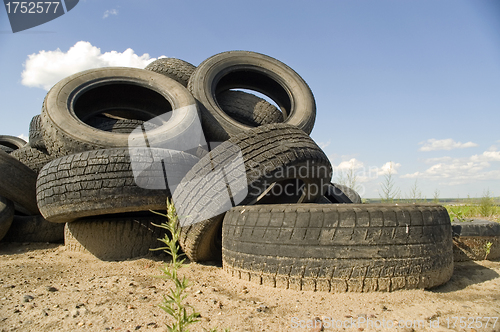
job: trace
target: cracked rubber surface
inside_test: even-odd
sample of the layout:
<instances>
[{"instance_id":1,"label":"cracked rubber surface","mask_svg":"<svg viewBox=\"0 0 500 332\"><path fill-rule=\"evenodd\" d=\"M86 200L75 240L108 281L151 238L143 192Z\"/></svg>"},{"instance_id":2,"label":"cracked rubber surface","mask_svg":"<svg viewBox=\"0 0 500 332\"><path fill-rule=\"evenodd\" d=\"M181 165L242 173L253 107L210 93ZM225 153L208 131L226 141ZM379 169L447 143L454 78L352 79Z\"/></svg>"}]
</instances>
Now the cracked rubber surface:
<instances>
[{"instance_id":1,"label":"cracked rubber surface","mask_svg":"<svg viewBox=\"0 0 500 332\"><path fill-rule=\"evenodd\" d=\"M292 125L284 124L271 124L249 130L233 137L212 150L210 154L201 159L185 177L182 181L188 181L188 184L178 188L174 195L175 206L185 206L187 211L186 216L199 216L214 204L222 206L226 204L225 198L226 192L211 189L216 180L207 181L213 174L213 165L223 165L228 157L227 151L232 150L235 146L240 149L245 168L248 193L239 204L291 203L302 202L315 202L322 194L324 187L330 183L332 168L326 155L307 134ZM208 260L220 260L221 249L216 237L220 228L220 220L222 216L217 216L196 224L182 227L181 246L191 260L195 261ZM271 188L273 183L282 188L290 185L292 195L278 195L278 191L265 191ZM297 179L312 190L295 193L299 185L294 183ZM240 174L235 170L226 175L231 183L235 183ZM197 197L192 195L193 192L205 192L209 197Z\"/></svg>"},{"instance_id":2,"label":"cracked rubber surface","mask_svg":"<svg viewBox=\"0 0 500 332\"><path fill-rule=\"evenodd\" d=\"M227 212L223 222L223 268L232 276L272 287L331 292L393 291L399 289L429 288L440 285L449 280L453 272L452 235L448 214L445 208L437 205L389 204L296 204L283 205L238 206Z\"/></svg>"},{"instance_id":3,"label":"cracked rubber surface","mask_svg":"<svg viewBox=\"0 0 500 332\"><path fill-rule=\"evenodd\" d=\"M220 233L224 216L224 214L187 226L181 227L181 232L179 240L179 243L184 252L189 259L194 262L207 261L221 261L222 254L221 237Z\"/></svg>"},{"instance_id":4,"label":"cracked rubber surface","mask_svg":"<svg viewBox=\"0 0 500 332\"><path fill-rule=\"evenodd\" d=\"M149 122L145 122L141 120L129 119L120 119L104 118L100 119L96 118L93 118L93 121L90 122L94 128L104 131L116 133L123 133L128 134L132 133L132 131L141 126L146 130L152 130L159 127Z\"/></svg>"},{"instance_id":5,"label":"cracked rubber surface","mask_svg":"<svg viewBox=\"0 0 500 332\"><path fill-rule=\"evenodd\" d=\"M180 83L186 88L190 77L196 68L195 66L186 61L174 58L161 58L152 62L145 67L145 69L164 75L173 79Z\"/></svg>"},{"instance_id":6,"label":"cracked rubber surface","mask_svg":"<svg viewBox=\"0 0 500 332\"><path fill-rule=\"evenodd\" d=\"M29 128L29 145L34 148L41 149L46 149L45 143L43 139L43 136L41 122L41 116L38 114L33 117L30 123Z\"/></svg>"},{"instance_id":7,"label":"cracked rubber surface","mask_svg":"<svg viewBox=\"0 0 500 332\"><path fill-rule=\"evenodd\" d=\"M64 231L64 240L65 246L68 251L73 251L90 253L98 258L102 260L122 260L149 255L151 249L159 248L165 245L157 239L165 237L165 229L152 225L166 222L166 218L154 215L150 212L151 216L99 216L80 220L65 224Z\"/></svg>"},{"instance_id":8,"label":"cracked rubber surface","mask_svg":"<svg viewBox=\"0 0 500 332\"><path fill-rule=\"evenodd\" d=\"M249 126L256 127L262 125L274 123L282 123L284 120L282 112L269 102L252 94L241 91L234 91L228 90L217 95L217 101L223 111L237 121Z\"/></svg>"},{"instance_id":9,"label":"cracked rubber surface","mask_svg":"<svg viewBox=\"0 0 500 332\"><path fill-rule=\"evenodd\" d=\"M35 214L39 214L36 199L35 191L37 174L28 167L15 158L3 151L0 151L0 195L22 206L28 213Z\"/></svg>"},{"instance_id":10,"label":"cracked rubber surface","mask_svg":"<svg viewBox=\"0 0 500 332\"><path fill-rule=\"evenodd\" d=\"M42 150L37 148L34 148L29 145L27 145L14 151L10 155L18 160L35 172L38 173L44 165L56 158L47 153L46 150Z\"/></svg>"},{"instance_id":11,"label":"cracked rubber surface","mask_svg":"<svg viewBox=\"0 0 500 332\"><path fill-rule=\"evenodd\" d=\"M36 189L36 195L41 214L48 220L52 222L68 222L82 217L106 214L153 210L165 210L166 198L170 196L170 191L166 187L162 163L151 163L149 156L153 155L156 160L162 160L168 172L181 178L186 171L186 167L192 167L199 159L184 152L160 149L135 148L131 150L124 148L115 148L82 152L56 159L44 166L39 174ZM134 179L132 165L143 171Z\"/></svg>"},{"instance_id":12,"label":"cracked rubber surface","mask_svg":"<svg viewBox=\"0 0 500 332\"><path fill-rule=\"evenodd\" d=\"M41 215L25 216L15 215L10 229L3 240L6 242L39 242L62 243L64 239L64 224L56 223L52 223L44 219Z\"/></svg>"}]
</instances>

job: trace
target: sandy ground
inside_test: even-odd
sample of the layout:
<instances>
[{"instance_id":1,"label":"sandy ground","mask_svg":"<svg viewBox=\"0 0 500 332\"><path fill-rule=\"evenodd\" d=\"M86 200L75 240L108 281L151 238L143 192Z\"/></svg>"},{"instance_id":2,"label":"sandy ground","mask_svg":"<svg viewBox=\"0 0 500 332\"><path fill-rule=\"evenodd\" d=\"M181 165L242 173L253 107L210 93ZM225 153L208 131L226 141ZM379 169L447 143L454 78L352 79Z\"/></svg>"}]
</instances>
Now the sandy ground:
<instances>
[{"instance_id":1,"label":"sandy ground","mask_svg":"<svg viewBox=\"0 0 500 332\"><path fill-rule=\"evenodd\" d=\"M180 271L193 282L187 301L201 313L201 321L191 326L191 331L207 331L214 327L221 331L227 328L231 331L314 331L312 317L322 317L325 331L500 331L500 276L500 260L456 263L453 277L447 284L432 290L398 291L391 293L355 293L335 294L274 289L235 279L227 275L220 266L191 263ZM119 262L103 262L88 254L68 252L63 245L47 244L5 244L0 244L0 331L166 331L167 315L157 306L171 285L153 276L160 274L159 269L167 258L144 258Z\"/></svg>"}]
</instances>

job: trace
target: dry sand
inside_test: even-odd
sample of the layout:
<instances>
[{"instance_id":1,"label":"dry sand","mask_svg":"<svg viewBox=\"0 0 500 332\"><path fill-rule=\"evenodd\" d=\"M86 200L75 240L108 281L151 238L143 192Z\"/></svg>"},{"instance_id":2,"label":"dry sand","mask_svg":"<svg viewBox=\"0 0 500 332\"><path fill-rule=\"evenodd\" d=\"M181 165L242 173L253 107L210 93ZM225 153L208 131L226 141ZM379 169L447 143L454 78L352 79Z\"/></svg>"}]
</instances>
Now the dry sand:
<instances>
[{"instance_id":1,"label":"dry sand","mask_svg":"<svg viewBox=\"0 0 500 332\"><path fill-rule=\"evenodd\" d=\"M276 289L262 286L230 277L217 265L191 263L180 272L191 280L190 295L186 301L201 313L201 321L191 326L191 331L209 331L212 327L222 331L227 327L231 331L313 331L311 318L322 317L326 331L500 331L500 286L500 261L477 261L456 263L453 277L446 285L430 290L397 291L390 293L353 293L337 294ZM104 262L88 254L67 251L63 245L34 243L30 244L13 244L1 243L0 248L0 331L166 331L167 315L157 306L171 285L153 276L160 274L159 269L167 257L138 259L119 262ZM332 322L340 327L331 327Z\"/></svg>"}]
</instances>

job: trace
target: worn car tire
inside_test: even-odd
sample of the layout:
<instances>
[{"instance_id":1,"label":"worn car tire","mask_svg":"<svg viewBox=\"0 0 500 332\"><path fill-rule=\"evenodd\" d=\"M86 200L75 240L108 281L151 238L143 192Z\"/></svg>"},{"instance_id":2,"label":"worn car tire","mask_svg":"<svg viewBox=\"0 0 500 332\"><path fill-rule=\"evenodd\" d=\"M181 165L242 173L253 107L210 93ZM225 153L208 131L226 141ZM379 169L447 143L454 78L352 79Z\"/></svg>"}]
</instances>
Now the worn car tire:
<instances>
[{"instance_id":1,"label":"worn car tire","mask_svg":"<svg viewBox=\"0 0 500 332\"><path fill-rule=\"evenodd\" d=\"M62 243L64 239L64 224L52 223L43 218L41 215L25 216L15 215L11 226L4 239L5 242L39 242Z\"/></svg>"},{"instance_id":2,"label":"worn car tire","mask_svg":"<svg viewBox=\"0 0 500 332\"><path fill-rule=\"evenodd\" d=\"M18 160L35 172L38 173L44 165L51 161L55 159L55 157L50 155L44 150L40 149L31 147L29 144L25 146L12 152L10 155Z\"/></svg>"},{"instance_id":3,"label":"worn car tire","mask_svg":"<svg viewBox=\"0 0 500 332\"><path fill-rule=\"evenodd\" d=\"M46 95L41 114L44 140L49 153L57 157L90 150L134 146L152 146L180 150L186 140L200 130L199 112L194 99L187 89L174 80L157 73L143 69L114 67L87 70L70 76L57 83ZM145 121L160 121L161 125L147 133L147 143L142 131L131 134L108 132L90 126L86 121L101 114L110 114L120 117Z\"/></svg>"},{"instance_id":4,"label":"worn car tire","mask_svg":"<svg viewBox=\"0 0 500 332\"><path fill-rule=\"evenodd\" d=\"M331 203L348 203L361 204L362 202L360 195L353 189L347 186L336 183L331 183L326 191L324 195Z\"/></svg>"},{"instance_id":5,"label":"worn car tire","mask_svg":"<svg viewBox=\"0 0 500 332\"><path fill-rule=\"evenodd\" d=\"M217 95L217 101L221 108L226 113L232 118L241 123L252 127L256 127L262 125L274 123L281 123L284 121L282 113L275 106L263 99L252 94L241 91L237 91L227 90Z\"/></svg>"},{"instance_id":6,"label":"worn car tire","mask_svg":"<svg viewBox=\"0 0 500 332\"><path fill-rule=\"evenodd\" d=\"M171 195L165 181L163 164L171 175L177 175L180 180L187 170L199 160L195 156L182 152L162 149L132 148L134 149L117 148L89 151L83 152L55 159L44 166L39 174L36 187L36 197L41 214L49 221L58 223L69 222L82 217L129 212L155 210L166 210L166 198ZM134 174L133 164L138 169L143 170L139 177ZM151 163L150 155L154 156L154 160L162 160L163 163Z\"/></svg>"},{"instance_id":7,"label":"worn car tire","mask_svg":"<svg viewBox=\"0 0 500 332\"><path fill-rule=\"evenodd\" d=\"M10 228L13 221L15 211L13 202L5 198L0 196L0 241L4 238Z\"/></svg>"},{"instance_id":8,"label":"worn car tire","mask_svg":"<svg viewBox=\"0 0 500 332\"><path fill-rule=\"evenodd\" d=\"M36 198L35 191L37 174L28 167L15 158L3 151L0 151L0 195L22 206L29 214L39 214L36 202Z\"/></svg>"},{"instance_id":9,"label":"worn car tire","mask_svg":"<svg viewBox=\"0 0 500 332\"><path fill-rule=\"evenodd\" d=\"M196 68L195 66L186 61L174 58L159 58L146 66L145 69L158 73L171 78L175 80L181 84L186 88L190 77Z\"/></svg>"},{"instance_id":10,"label":"worn car tire","mask_svg":"<svg viewBox=\"0 0 500 332\"><path fill-rule=\"evenodd\" d=\"M20 148L26 145L28 143L27 142L20 138L15 136L5 135L0 135L0 150L1 150L7 153L11 153L11 152Z\"/></svg>"},{"instance_id":11,"label":"worn car tire","mask_svg":"<svg viewBox=\"0 0 500 332\"><path fill-rule=\"evenodd\" d=\"M40 114L38 114L33 117L30 123L29 128L29 145L34 148L41 149L45 150L46 148L45 143L43 139L42 129L41 122L41 118Z\"/></svg>"},{"instance_id":12,"label":"worn car tire","mask_svg":"<svg viewBox=\"0 0 500 332\"><path fill-rule=\"evenodd\" d=\"M165 237L165 229L154 226L153 224L160 224L166 221L164 217L154 216L151 212L151 216L112 216L108 217L102 216L87 218L65 224L64 235L64 241L66 249L70 251L89 253L102 260L123 260L145 256L150 254L150 249L155 249L164 246L158 239Z\"/></svg>"},{"instance_id":13,"label":"worn car tire","mask_svg":"<svg viewBox=\"0 0 500 332\"><path fill-rule=\"evenodd\" d=\"M127 119L100 118L96 118L91 121L88 122L94 127L99 130L116 133L122 133L129 134L139 127L143 126L145 130L151 130L159 127L149 122L145 122L141 120Z\"/></svg>"},{"instance_id":14,"label":"worn car tire","mask_svg":"<svg viewBox=\"0 0 500 332\"><path fill-rule=\"evenodd\" d=\"M455 262L474 260L494 260L500 258L500 224L493 221L478 219L471 219L473 220L464 222L458 221L452 222L453 240L454 245L453 254Z\"/></svg>"},{"instance_id":15,"label":"worn car tire","mask_svg":"<svg viewBox=\"0 0 500 332\"><path fill-rule=\"evenodd\" d=\"M216 237L220 232L221 218L220 213L207 214L215 203L216 207L225 205L224 197L227 193L213 188L213 165L222 165L228 157L228 151L233 150L235 146L240 149L246 173L242 175L232 172L227 174L227 179L235 179L241 176L246 176L248 194L242 198L241 202L233 202L237 204L252 204L314 202L320 197L330 182L332 167L326 155L307 134L292 125L284 124L271 124L251 129L235 136L213 149L210 154L202 158L182 180L183 185L175 191L173 198L183 226L182 231L181 246L191 260L195 261L206 260L220 260L221 246ZM292 196L283 195L273 189L274 184L281 187L281 193L291 185ZM181 216L188 216L195 220L204 220L200 225L194 224ZM295 181L301 182L309 190L299 191ZM205 191L211 197L200 197L192 194ZM212 181L205 181L211 177ZM233 193L233 198L238 194Z\"/></svg>"},{"instance_id":16,"label":"worn car tire","mask_svg":"<svg viewBox=\"0 0 500 332\"><path fill-rule=\"evenodd\" d=\"M301 290L340 292L392 291L399 289L429 288L440 285L449 280L453 272L451 227L446 209L436 205L390 204L296 204L292 205L265 205L236 207L227 212L223 222L222 246L224 270L233 276L268 286Z\"/></svg>"},{"instance_id":17,"label":"worn car tire","mask_svg":"<svg viewBox=\"0 0 500 332\"><path fill-rule=\"evenodd\" d=\"M186 255L192 262L211 261L221 261L222 256L222 241L221 239L222 223L225 213L205 220L200 222L181 227L181 231L179 241L180 246Z\"/></svg>"},{"instance_id":18,"label":"worn car tire","mask_svg":"<svg viewBox=\"0 0 500 332\"><path fill-rule=\"evenodd\" d=\"M250 129L248 125L242 124L225 113L217 102L216 95L227 90L240 88L256 91L264 94L271 98L280 108L284 116L284 123L294 125L309 134L313 128L316 112L315 100L310 89L304 80L292 69L283 63L271 57L259 53L244 51L230 51L215 55L202 62L195 70L191 76L188 85L189 90L200 104L203 126L208 141L224 141L241 132Z\"/></svg>"}]
</instances>

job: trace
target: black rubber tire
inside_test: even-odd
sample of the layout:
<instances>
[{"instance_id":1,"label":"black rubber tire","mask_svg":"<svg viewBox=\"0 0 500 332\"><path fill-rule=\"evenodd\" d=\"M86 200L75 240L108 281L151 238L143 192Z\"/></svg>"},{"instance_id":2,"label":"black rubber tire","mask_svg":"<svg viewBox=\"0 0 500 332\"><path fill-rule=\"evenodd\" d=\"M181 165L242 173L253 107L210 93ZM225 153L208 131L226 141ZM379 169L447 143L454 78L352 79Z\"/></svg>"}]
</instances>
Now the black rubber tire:
<instances>
[{"instance_id":1,"label":"black rubber tire","mask_svg":"<svg viewBox=\"0 0 500 332\"><path fill-rule=\"evenodd\" d=\"M20 138L15 136L5 135L0 135L0 150L1 150L7 153L11 153L11 152L20 148L26 145L28 143L27 142Z\"/></svg>"},{"instance_id":2,"label":"black rubber tire","mask_svg":"<svg viewBox=\"0 0 500 332\"><path fill-rule=\"evenodd\" d=\"M199 159L192 155L183 152L160 149L152 149L134 148L132 156L129 149L121 148L88 151L59 158L45 165L39 173L36 189L36 197L41 214L49 221L60 223L69 222L82 217L129 212L166 209L166 198L171 195L169 190L156 187L155 184L163 184L162 188L166 187L163 168L161 163L150 164L151 160L147 156L153 155L156 160L163 160L169 174L178 174L179 180L185 174L186 170L193 166ZM134 171L131 164L140 166L144 164L144 171L134 179Z\"/></svg>"},{"instance_id":3,"label":"black rubber tire","mask_svg":"<svg viewBox=\"0 0 500 332\"><path fill-rule=\"evenodd\" d=\"M242 206L231 209L224 218L222 239L223 267L230 275L268 286L301 290L339 292L393 291L399 289L430 288L448 282L453 272L453 264L451 226L446 208L435 205L388 204L297 204L293 205Z\"/></svg>"},{"instance_id":4,"label":"black rubber tire","mask_svg":"<svg viewBox=\"0 0 500 332\"><path fill-rule=\"evenodd\" d=\"M11 226L14 216L15 211L13 202L5 198L0 196L0 241L4 238Z\"/></svg>"},{"instance_id":5,"label":"black rubber tire","mask_svg":"<svg viewBox=\"0 0 500 332\"><path fill-rule=\"evenodd\" d=\"M93 127L99 130L116 133L122 133L129 134L133 132L137 127L143 126L145 130L152 130L159 127L149 122L145 122L141 120L127 119L120 119L104 118L100 119L94 118L91 122Z\"/></svg>"},{"instance_id":6,"label":"black rubber tire","mask_svg":"<svg viewBox=\"0 0 500 332\"><path fill-rule=\"evenodd\" d=\"M359 194L355 190L344 185L339 184L335 183L331 183L324 195L331 203L348 203L361 204L362 200Z\"/></svg>"},{"instance_id":7,"label":"black rubber tire","mask_svg":"<svg viewBox=\"0 0 500 332\"><path fill-rule=\"evenodd\" d=\"M37 174L28 167L15 158L1 150L0 152L0 195L20 205L24 208L31 214L39 214L36 201L35 191Z\"/></svg>"},{"instance_id":8,"label":"black rubber tire","mask_svg":"<svg viewBox=\"0 0 500 332\"><path fill-rule=\"evenodd\" d=\"M25 216L15 215L10 229L3 240L6 242L39 242L62 243L64 239L64 224L52 223L43 218L41 215Z\"/></svg>"},{"instance_id":9,"label":"black rubber tire","mask_svg":"<svg viewBox=\"0 0 500 332\"><path fill-rule=\"evenodd\" d=\"M480 219L473 219L470 221L462 222L456 221L452 222L452 228L454 236L500 236L500 223L492 221Z\"/></svg>"},{"instance_id":10,"label":"black rubber tire","mask_svg":"<svg viewBox=\"0 0 500 332\"><path fill-rule=\"evenodd\" d=\"M192 262L213 261L221 262L222 256L222 242L221 237L222 227L222 223L225 213L208 219L201 222L192 224L187 226L181 227L181 232L179 240L179 244L186 255Z\"/></svg>"},{"instance_id":11,"label":"black rubber tire","mask_svg":"<svg viewBox=\"0 0 500 332\"><path fill-rule=\"evenodd\" d=\"M127 118L148 121L152 119L158 120L160 116L166 119L161 125L146 134L150 146L180 150L184 143L200 125L198 108L194 99L187 89L174 80L157 73L143 69L114 67L87 70L70 76L57 83L48 93L44 101L41 114L44 140L49 154L58 157L74 153L98 149L134 146L147 146L142 131L135 134L117 133L99 130L88 125L85 121L100 114L111 114Z\"/></svg>"},{"instance_id":12,"label":"black rubber tire","mask_svg":"<svg viewBox=\"0 0 500 332\"><path fill-rule=\"evenodd\" d=\"M224 112L237 121L248 126L255 127L262 125L274 123L284 123L283 114L275 106L263 99L252 94L241 91L236 91L228 90L217 95L217 101Z\"/></svg>"},{"instance_id":13,"label":"black rubber tire","mask_svg":"<svg viewBox=\"0 0 500 332\"><path fill-rule=\"evenodd\" d=\"M455 262L475 260L494 260L500 258L500 224L493 221L478 219L473 219L470 221L462 222L458 221L452 222L453 238L454 247L453 253ZM490 243L489 254L487 251L488 242Z\"/></svg>"},{"instance_id":14,"label":"black rubber tire","mask_svg":"<svg viewBox=\"0 0 500 332\"><path fill-rule=\"evenodd\" d=\"M293 125L303 130L308 134L312 131L315 119L316 111L315 101L312 92L306 83L298 74L285 64L271 57L259 53L244 51L231 51L215 55L202 62L192 74L188 84L188 89L200 103L203 127L208 141L224 141L241 132L252 128L237 121L224 112L217 102L216 95L224 91L237 88L253 90L269 96L280 108L284 117L284 123Z\"/></svg>"},{"instance_id":15,"label":"black rubber tire","mask_svg":"<svg viewBox=\"0 0 500 332\"><path fill-rule=\"evenodd\" d=\"M181 84L185 87L187 87L189 79L196 67L190 63L183 60L178 59L174 58L161 58L152 62L145 67L145 69L164 75L171 78L175 80Z\"/></svg>"},{"instance_id":16,"label":"black rubber tire","mask_svg":"<svg viewBox=\"0 0 500 332\"><path fill-rule=\"evenodd\" d=\"M87 218L65 224L64 233L65 248L69 251L89 253L102 260L124 260L143 256L150 255L150 249L157 249L165 245L157 239L164 238L166 233L165 229L152 225L152 223L159 225L167 219L160 216L156 216L151 213L151 216L125 216L101 217Z\"/></svg>"},{"instance_id":17,"label":"black rubber tire","mask_svg":"<svg viewBox=\"0 0 500 332\"><path fill-rule=\"evenodd\" d=\"M55 159L55 157L48 154L46 151L31 147L29 144L25 146L12 152L10 155L18 160L35 172L38 173L44 165L51 161Z\"/></svg>"},{"instance_id":18,"label":"black rubber tire","mask_svg":"<svg viewBox=\"0 0 500 332\"><path fill-rule=\"evenodd\" d=\"M340 203L344 204L347 203L353 203L353 202L345 193L342 189L346 186L342 186L337 184L331 183L328 187L324 194L324 198L331 203ZM325 201L321 202L324 203L328 203Z\"/></svg>"},{"instance_id":19,"label":"black rubber tire","mask_svg":"<svg viewBox=\"0 0 500 332\"><path fill-rule=\"evenodd\" d=\"M45 150L46 148L45 143L43 139L42 129L41 122L41 116L38 114L33 117L30 123L29 128L29 145L34 148Z\"/></svg>"},{"instance_id":20,"label":"black rubber tire","mask_svg":"<svg viewBox=\"0 0 500 332\"><path fill-rule=\"evenodd\" d=\"M248 193L240 204L258 204L294 202L315 202L322 194L330 182L332 169L328 158L309 136L299 129L291 125L285 124L271 124L252 129L235 136L213 149L210 154L201 159L185 177L183 181L185 185L177 189L173 199L176 205L177 211L180 216L189 216L194 220L202 220L212 204L224 206L223 197L227 194L211 187L213 181L204 181L211 176L213 164L221 166L228 156L227 151L233 150L234 146L240 147L246 173ZM220 260L221 246L216 237L219 233L221 216L204 220L200 225L184 224L182 230L181 246L192 261L211 260ZM278 182L287 185L292 184L292 188L298 189L289 180L299 179L310 188L316 188L315 192L309 191L295 196L273 195L273 190L265 191L272 188L272 183ZM212 194L211 198L197 197L192 192L205 192L205 190ZM239 174L228 173L226 178L231 179L238 178ZM298 170L306 170L305 174Z\"/></svg>"}]
</instances>

